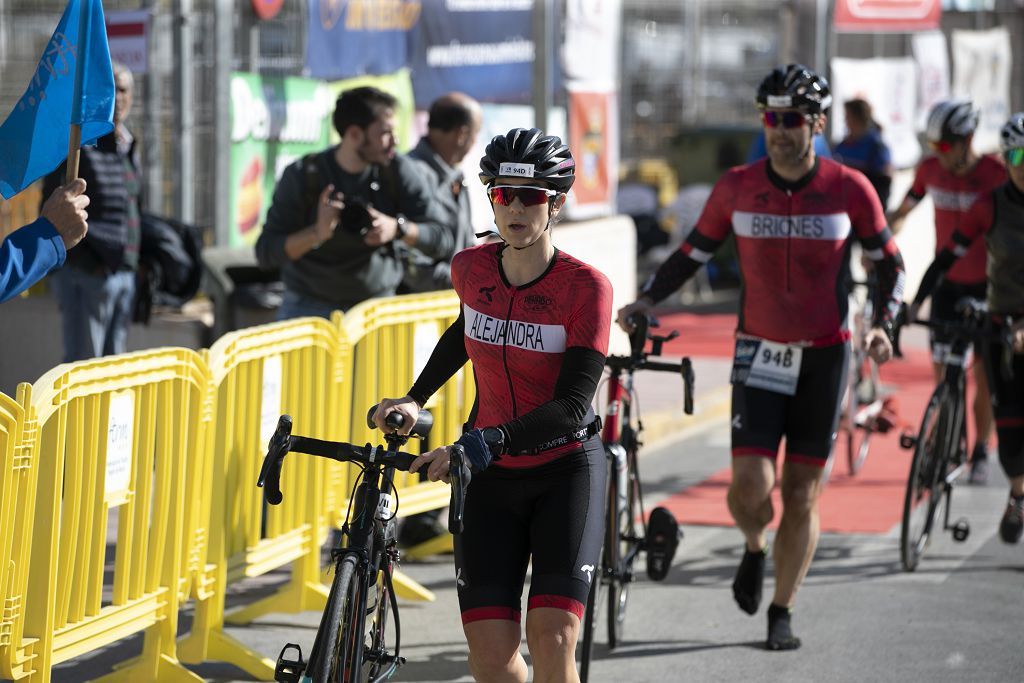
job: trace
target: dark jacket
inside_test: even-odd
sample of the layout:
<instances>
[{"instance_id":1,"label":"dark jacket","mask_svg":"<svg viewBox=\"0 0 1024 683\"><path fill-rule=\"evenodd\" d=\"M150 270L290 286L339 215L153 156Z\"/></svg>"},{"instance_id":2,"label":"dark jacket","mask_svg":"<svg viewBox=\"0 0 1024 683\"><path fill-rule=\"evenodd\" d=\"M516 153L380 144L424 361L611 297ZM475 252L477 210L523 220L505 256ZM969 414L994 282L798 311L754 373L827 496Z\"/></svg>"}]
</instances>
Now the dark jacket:
<instances>
[{"instance_id":1,"label":"dark jacket","mask_svg":"<svg viewBox=\"0 0 1024 683\"><path fill-rule=\"evenodd\" d=\"M407 156L414 160L434 192L435 198L445 214L444 227L451 233L454 245L453 255L474 243L474 238L469 197L461 170L450 166L433 150L425 136ZM450 272L451 257L436 259L412 248L404 283L410 291L418 292L448 289L452 287Z\"/></svg>"},{"instance_id":2,"label":"dark jacket","mask_svg":"<svg viewBox=\"0 0 1024 683\"><path fill-rule=\"evenodd\" d=\"M99 139L95 147L81 148L79 176L87 182L86 193L90 200L88 210L88 232L80 244L67 255L67 265L92 272L99 271L109 273L124 269L134 270L137 266L140 240L140 205L141 183L134 139L125 154L118 150L115 132ZM63 184L66 162L45 179L42 197L44 202L55 188Z\"/></svg>"},{"instance_id":3,"label":"dark jacket","mask_svg":"<svg viewBox=\"0 0 1024 683\"><path fill-rule=\"evenodd\" d=\"M347 174L335 161L333 147L314 156L317 173L313 185L301 159L286 168L277 184L267 218L256 244L256 256L263 269L279 268L286 288L303 296L332 304L344 310L366 299L393 295L402 279L406 246L396 241L376 247L367 246L359 233L341 223L328 241L294 261L289 260L283 250L287 237L312 225L316 218L316 201L323 188L329 183L349 197L359 197L390 217L400 213L418 224L420 230L417 248L435 258L450 258L454 245L451 235L442 225L443 215L433 197L433 193L411 161L401 156L396 157L388 170L372 166L360 175Z\"/></svg>"}]
</instances>

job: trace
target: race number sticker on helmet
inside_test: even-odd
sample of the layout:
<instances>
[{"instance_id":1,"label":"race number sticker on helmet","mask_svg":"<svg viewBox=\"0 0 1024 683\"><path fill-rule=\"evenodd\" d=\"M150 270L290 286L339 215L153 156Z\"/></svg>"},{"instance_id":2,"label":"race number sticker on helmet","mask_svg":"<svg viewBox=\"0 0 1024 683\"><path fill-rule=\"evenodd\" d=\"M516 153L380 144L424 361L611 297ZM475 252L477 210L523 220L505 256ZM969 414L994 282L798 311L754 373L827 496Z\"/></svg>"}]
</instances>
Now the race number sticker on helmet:
<instances>
[{"instance_id":1,"label":"race number sticker on helmet","mask_svg":"<svg viewBox=\"0 0 1024 683\"><path fill-rule=\"evenodd\" d=\"M767 95L767 106L771 107L788 108L793 106L792 101L792 97L788 95Z\"/></svg>"},{"instance_id":2,"label":"race number sticker on helmet","mask_svg":"<svg viewBox=\"0 0 1024 683\"><path fill-rule=\"evenodd\" d=\"M499 171L499 176L518 177L523 177L530 178L534 177L534 170L535 168L533 164L526 164L506 162L500 164Z\"/></svg>"}]
</instances>

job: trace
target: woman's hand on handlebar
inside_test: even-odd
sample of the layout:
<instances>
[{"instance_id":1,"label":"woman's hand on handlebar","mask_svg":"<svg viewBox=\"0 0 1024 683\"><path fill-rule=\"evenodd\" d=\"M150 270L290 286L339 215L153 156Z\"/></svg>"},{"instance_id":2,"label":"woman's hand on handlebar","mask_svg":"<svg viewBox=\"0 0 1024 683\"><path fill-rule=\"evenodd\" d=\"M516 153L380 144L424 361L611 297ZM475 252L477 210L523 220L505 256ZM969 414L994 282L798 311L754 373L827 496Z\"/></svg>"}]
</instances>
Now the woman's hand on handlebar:
<instances>
[{"instance_id":1,"label":"woman's hand on handlebar","mask_svg":"<svg viewBox=\"0 0 1024 683\"><path fill-rule=\"evenodd\" d=\"M450 484L450 447L443 446L421 455L417 457L409 467L409 472L416 473L422 466L427 466L427 476L430 481L443 481Z\"/></svg>"},{"instance_id":2,"label":"woman's hand on handlebar","mask_svg":"<svg viewBox=\"0 0 1024 683\"><path fill-rule=\"evenodd\" d=\"M630 316L636 313L643 314L648 314L653 306L652 302L645 297L640 297L639 299L625 306L618 311L617 318L618 325L627 333L633 333L634 325L628 320Z\"/></svg>"},{"instance_id":3,"label":"woman's hand on handlebar","mask_svg":"<svg viewBox=\"0 0 1024 683\"><path fill-rule=\"evenodd\" d=\"M378 429L385 433L393 431L392 427L385 424L385 419L391 412L398 412L405 418L402 429L398 432L407 436L415 424L421 408L416 401L407 395L401 398L393 399L385 398L381 400L376 411L373 416L373 420Z\"/></svg>"}]
</instances>

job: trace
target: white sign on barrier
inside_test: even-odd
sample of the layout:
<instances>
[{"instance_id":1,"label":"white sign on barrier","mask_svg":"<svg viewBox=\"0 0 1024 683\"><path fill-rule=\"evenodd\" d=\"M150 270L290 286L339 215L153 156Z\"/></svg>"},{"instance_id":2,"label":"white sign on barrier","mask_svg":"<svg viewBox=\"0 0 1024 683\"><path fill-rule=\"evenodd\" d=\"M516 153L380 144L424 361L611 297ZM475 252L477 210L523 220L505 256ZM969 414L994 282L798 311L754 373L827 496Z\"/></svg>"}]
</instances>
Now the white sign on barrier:
<instances>
[{"instance_id":1,"label":"white sign on barrier","mask_svg":"<svg viewBox=\"0 0 1024 683\"><path fill-rule=\"evenodd\" d=\"M110 506L122 504L127 501L126 495L130 487L131 479L135 414L134 405L134 395L129 389L111 394L109 401L108 425L104 487L105 499Z\"/></svg>"},{"instance_id":2,"label":"white sign on barrier","mask_svg":"<svg viewBox=\"0 0 1024 683\"><path fill-rule=\"evenodd\" d=\"M425 366L440 337L439 328L437 322L425 322L418 323L414 329L413 346L413 378L417 378Z\"/></svg>"},{"instance_id":3,"label":"white sign on barrier","mask_svg":"<svg viewBox=\"0 0 1024 683\"><path fill-rule=\"evenodd\" d=\"M265 446L269 441L275 430L281 411L282 377L282 360L280 355L274 355L263 359L261 400L260 439L261 446Z\"/></svg>"}]
</instances>

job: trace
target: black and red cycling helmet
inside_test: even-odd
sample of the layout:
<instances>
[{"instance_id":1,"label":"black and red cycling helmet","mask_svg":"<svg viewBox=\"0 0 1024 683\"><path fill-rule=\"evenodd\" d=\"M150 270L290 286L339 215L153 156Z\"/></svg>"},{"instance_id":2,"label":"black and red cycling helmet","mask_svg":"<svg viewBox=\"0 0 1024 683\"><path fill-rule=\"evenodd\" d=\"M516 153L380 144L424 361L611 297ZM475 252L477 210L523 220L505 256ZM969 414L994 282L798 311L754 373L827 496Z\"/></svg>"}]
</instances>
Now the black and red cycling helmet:
<instances>
[{"instance_id":1,"label":"black and red cycling helmet","mask_svg":"<svg viewBox=\"0 0 1024 683\"><path fill-rule=\"evenodd\" d=\"M829 84L826 79L804 65L796 63L777 67L761 82L757 92L756 103L759 109L773 108L786 109L796 109L809 114L822 114L828 110L832 102Z\"/></svg>"},{"instance_id":2,"label":"black and red cycling helmet","mask_svg":"<svg viewBox=\"0 0 1024 683\"><path fill-rule=\"evenodd\" d=\"M480 180L487 186L500 177L515 177L536 179L552 189L564 193L570 189L575 179L575 164L572 154L559 137L546 135L538 129L515 128L503 136L495 136L487 146L484 155L480 161Z\"/></svg>"}]
</instances>

